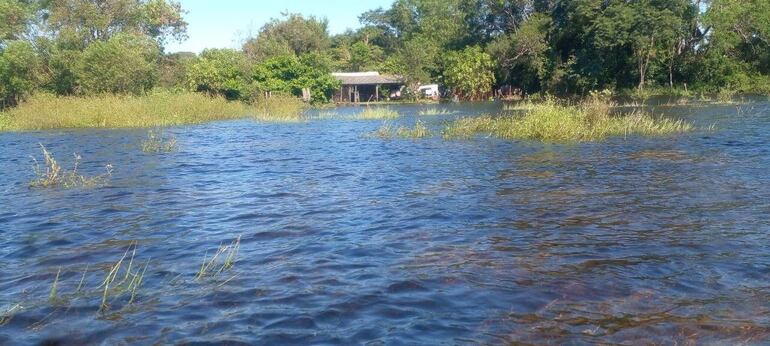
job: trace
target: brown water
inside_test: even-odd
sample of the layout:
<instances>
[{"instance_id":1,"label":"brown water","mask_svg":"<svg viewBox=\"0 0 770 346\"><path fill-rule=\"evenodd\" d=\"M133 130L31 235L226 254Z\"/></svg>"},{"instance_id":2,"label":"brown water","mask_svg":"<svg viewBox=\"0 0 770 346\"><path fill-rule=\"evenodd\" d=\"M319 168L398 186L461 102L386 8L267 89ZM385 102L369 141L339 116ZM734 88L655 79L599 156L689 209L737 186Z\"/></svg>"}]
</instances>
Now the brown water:
<instances>
[{"instance_id":1,"label":"brown water","mask_svg":"<svg viewBox=\"0 0 770 346\"><path fill-rule=\"evenodd\" d=\"M298 124L264 124L247 121L225 122L169 129L180 142L179 152L146 155L138 148L146 130L68 131L0 134L0 323L0 344L35 344L50 341L66 344L240 343L253 344L584 344L607 343L640 344L767 344L770 335L770 103L758 101L738 106L703 105L656 109L668 116L687 119L701 129L715 124L715 130L661 138L619 138L600 143L553 145L482 138L467 141L421 140L381 140L361 136L380 127L381 121L321 120ZM109 186L93 189L29 189L31 155L39 155L38 143L43 143L68 167L73 151L83 156L82 172L96 175L109 162L116 168ZM136 265L148 264L144 281L131 305L126 294L109 298L109 309L100 311L101 280L132 244L136 244ZM196 281L203 257L240 236L242 245L233 269ZM457 114L423 118L431 127L457 116L494 110L499 104L450 106ZM419 107L396 107L404 116L398 123L412 124ZM56 301L49 301L51 286L60 269ZM349 115L360 109L340 109Z\"/></svg>"}]
</instances>

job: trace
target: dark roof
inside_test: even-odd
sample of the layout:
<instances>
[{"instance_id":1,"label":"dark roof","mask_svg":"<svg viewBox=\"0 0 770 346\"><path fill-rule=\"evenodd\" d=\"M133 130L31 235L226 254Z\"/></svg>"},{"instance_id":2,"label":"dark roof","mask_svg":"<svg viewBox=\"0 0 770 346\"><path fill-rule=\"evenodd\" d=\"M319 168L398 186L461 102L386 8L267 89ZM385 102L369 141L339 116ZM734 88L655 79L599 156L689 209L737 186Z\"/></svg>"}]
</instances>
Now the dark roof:
<instances>
[{"instance_id":1,"label":"dark roof","mask_svg":"<svg viewBox=\"0 0 770 346\"><path fill-rule=\"evenodd\" d=\"M363 85L386 84L400 84L404 83L403 78L393 75L381 75L377 72L359 72L355 73L333 73L332 75L340 81L341 81L343 85Z\"/></svg>"}]
</instances>

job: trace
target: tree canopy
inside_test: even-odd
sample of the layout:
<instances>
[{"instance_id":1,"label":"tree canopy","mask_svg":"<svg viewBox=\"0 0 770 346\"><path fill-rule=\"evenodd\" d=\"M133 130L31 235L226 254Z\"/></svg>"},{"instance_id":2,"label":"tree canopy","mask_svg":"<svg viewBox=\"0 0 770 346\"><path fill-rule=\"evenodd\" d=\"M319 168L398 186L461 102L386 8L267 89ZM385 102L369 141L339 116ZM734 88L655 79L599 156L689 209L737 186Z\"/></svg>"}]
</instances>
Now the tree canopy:
<instances>
[{"instance_id":1,"label":"tree canopy","mask_svg":"<svg viewBox=\"0 0 770 346\"><path fill-rule=\"evenodd\" d=\"M361 28L330 36L327 19L290 13L269 21L239 49L207 50L200 54L164 54L164 47L169 41L186 39L187 24L180 3L172 0L0 0L0 97L3 105L13 105L38 89L62 95L108 93L142 93L160 85L223 95L231 99L248 99L271 91L301 95L304 88L311 88L313 102L327 102L338 84L330 72L378 71L403 76L411 90L422 84L438 83L458 97L474 99L490 96L495 88L512 87L527 93L586 94L592 90L682 87L711 93L726 88L738 91L770 92L770 2L761 0L395 0L390 6L365 12L360 16Z\"/></svg>"}]
</instances>

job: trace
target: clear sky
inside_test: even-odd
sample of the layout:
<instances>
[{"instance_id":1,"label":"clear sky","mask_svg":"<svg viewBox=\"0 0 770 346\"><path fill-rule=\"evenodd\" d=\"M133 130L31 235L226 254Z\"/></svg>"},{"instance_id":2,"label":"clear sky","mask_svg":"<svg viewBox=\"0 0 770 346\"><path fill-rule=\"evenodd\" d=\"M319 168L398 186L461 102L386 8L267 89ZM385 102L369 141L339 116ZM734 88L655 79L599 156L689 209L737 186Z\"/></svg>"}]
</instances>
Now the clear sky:
<instances>
[{"instance_id":1,"label":"clear sky","mask_svg":"<svg viewBox=\"0 0 770 346\"><path fill-rule=\"evenodd\" d=\"M188 12L184 17L189 24L188 31L189 39L181 43L171 42L165 47L168 52L188 51L199 52L206 48L240 48L242 41L252 34L256 34L262 26L272 18L280 18L282 12L298 13L328 18L330 33L335 34L343 32L348 28L354 29L360 26L358 16L365 11L382 7L389 7L393 0L205 0L181 0L182 7Z\"/></svg>"}]
</instances>

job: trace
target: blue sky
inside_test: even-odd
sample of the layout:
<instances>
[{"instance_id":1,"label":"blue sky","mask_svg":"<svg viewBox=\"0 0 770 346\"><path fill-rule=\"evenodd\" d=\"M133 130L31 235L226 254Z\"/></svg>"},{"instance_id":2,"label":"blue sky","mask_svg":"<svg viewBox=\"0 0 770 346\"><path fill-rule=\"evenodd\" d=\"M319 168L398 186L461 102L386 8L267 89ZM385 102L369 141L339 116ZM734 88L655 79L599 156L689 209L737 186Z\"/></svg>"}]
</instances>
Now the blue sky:
<instances>
[{"instance_id":1,"label":"blue sky","mask_svg":"<svg viewBox=\"0 0 770 346\"><path fill-rule=\"evenodd\" d=\"M206 48L239 48L243 40L248 37L251 33L256 34L262 26L272 18L280 18L282 12L298 13L320 17L326 17L329 21L330 32L334 34L343 32L348 28L356 29L360 26L358 16L367 10L390 6L393 0L247 0L181 0L182 7L189 12L184 16L189 24L188 31L189 39L181 43L170 42L165 49L169 52L188 51L199 52Z\"/></svg>"}]
</instances>

